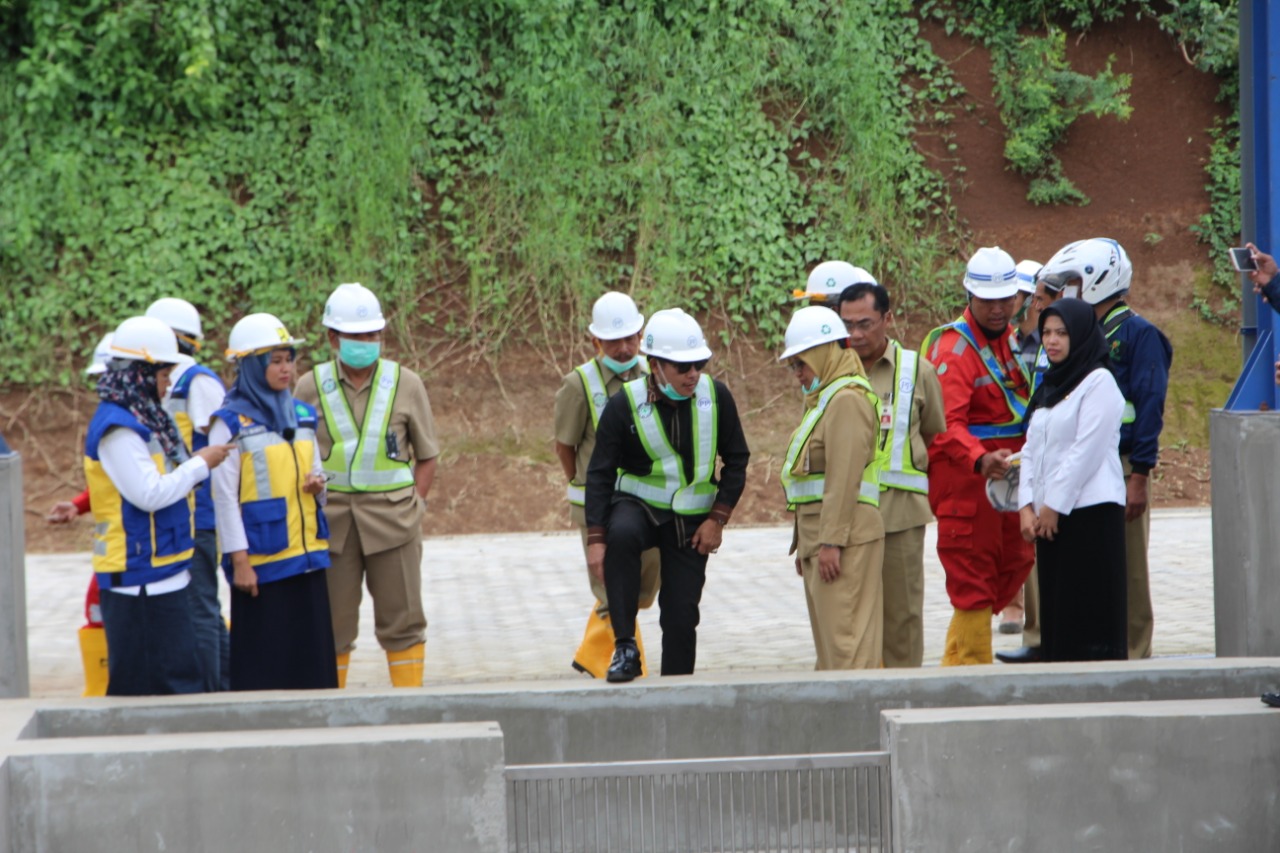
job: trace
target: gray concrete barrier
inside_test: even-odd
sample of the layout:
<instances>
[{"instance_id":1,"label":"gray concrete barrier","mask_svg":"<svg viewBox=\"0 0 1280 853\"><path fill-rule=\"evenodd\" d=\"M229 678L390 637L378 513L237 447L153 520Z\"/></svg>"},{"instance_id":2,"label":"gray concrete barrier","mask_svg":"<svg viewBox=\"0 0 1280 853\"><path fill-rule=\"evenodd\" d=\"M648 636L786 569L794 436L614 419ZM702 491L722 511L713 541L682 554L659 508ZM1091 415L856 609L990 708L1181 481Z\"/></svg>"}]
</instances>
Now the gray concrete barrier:
<instances>
[{"instance_id":1,"label":"gray concrete barrier","mask_svg":"<svg viewBox=\"0 0 1280 853\"><path fill-rule=\"evenodd\" d=\"M497 851L506 849L507 825L502 734L494 723L263 731L23 741L10 745L0 778L7 789L8 839L5 851L130 850Z\"/></svg>"},{"instance_id":2,"label":"gray concrete barrier","mask_svg":"<svg viewBox=\"0 0 1280 853\"><path fill-rule=\"evenodd\" d=\"M866 751L880 748L879 713L885 709L1236 697L1251 696L1280 686L1280 659L1231 660L1206 658L1082 664L998 666L836 673L789 674L648 679L622 687L593 682L549 682L378 692L337 691L177 697L169 700L74 700L41 707L31 733L40 738L406 724L494 720L503 728L508 764L526 764Z\"/></svg>"},{"instance_id":3,"label":"gray concrete barrier","mask_svg":"<svg viewBox=\"0 0 1280 853\"><path fill-rule=\"evenodd\" d=\"M22 467L20 455L12 451L0 434L0 698L24 697L30 695L24 558L25 545L23 507Z\"/></svg>"},{"instance_id":4,"label":"gray concrete barrier","mask_svg":"<svg viewBox=\"0 0 1280 853\"><path fill-rule=\"evenodd\" d=\"M1280 801L1275 788L1280 775L1280 713L1252 699L890 711L883 714L883 745L890 753L894 803L895 852L948 851L955 853L1046 850L1159 851L1280 851Z\"/></svg>"},{"instance_id":5,"label":"gray concrete barrier","mask_svg":"<svg viewBox=\"0 0 1280 853\"><path fill-rule=\"evenodd\" d=\"M1280 413L1213 410L1210 416L1212 476L1211 488L1216 652L1220 656L1280 656L1280 651L1280 553L1280 525L1276 521L1280 498Z\"/></svg>"}]
</instances>

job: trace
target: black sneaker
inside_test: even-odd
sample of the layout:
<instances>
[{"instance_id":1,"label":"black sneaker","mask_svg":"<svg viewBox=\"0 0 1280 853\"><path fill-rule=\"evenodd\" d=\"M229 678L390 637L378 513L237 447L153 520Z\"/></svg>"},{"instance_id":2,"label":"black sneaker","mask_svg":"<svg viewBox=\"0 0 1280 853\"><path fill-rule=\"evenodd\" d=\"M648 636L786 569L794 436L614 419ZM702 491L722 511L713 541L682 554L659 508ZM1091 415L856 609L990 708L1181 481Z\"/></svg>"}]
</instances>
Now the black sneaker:
<instances>
[{"instance_id":1,"label":"black sneaker","mask_svg":"<svg viewBox=\"0 0 1280 853\"><path fill-rule=\"evenodd\" d=\"M612 682L630 682L639 676L641 672L640 654L634 642L624 642L617 643L607 675L607 681Z\"/></svg>"},{"instance_id":2,"label":"black sneaker","mask_svg":"<svg viewBox=\"0 0 1280 853\"><path fill-rule=\"evenodd\" d=\"M1269 692L1261 695L1261 701L1268 706L1280 708L1280 692ZM617 658L615 653L615 663ZM610 671L612 674L612 669Z\"/></svg>"}]
</instances>

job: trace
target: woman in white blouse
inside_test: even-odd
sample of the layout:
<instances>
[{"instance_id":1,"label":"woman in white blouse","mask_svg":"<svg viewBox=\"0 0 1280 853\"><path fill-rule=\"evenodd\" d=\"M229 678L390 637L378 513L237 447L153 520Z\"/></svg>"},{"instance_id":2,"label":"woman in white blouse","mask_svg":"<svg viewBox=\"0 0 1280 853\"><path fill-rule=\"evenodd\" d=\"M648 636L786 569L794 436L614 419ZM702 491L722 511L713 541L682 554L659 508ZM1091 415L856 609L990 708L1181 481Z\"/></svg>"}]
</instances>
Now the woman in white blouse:
<instances>
[{"instance_id":1,"label":"woman in white blouse","mask_svg":"<svg viewBox=\"0 0 1280 853\"><path fill-rule=\"evenodd\" d=\"M1035 542L1040 583L1041 649L1045 661L1127 659L1127 626L1124 520L1126 493L1118 452L1124 400L1108 367L1109 347L1092 306L1078 299L1062 299L1044 310L1039 321L1041 340L1051 366L1028 406L1029 427L1022 455L1019 491L1021 527L1025 540Z\"/></svg>"}]
</instances>

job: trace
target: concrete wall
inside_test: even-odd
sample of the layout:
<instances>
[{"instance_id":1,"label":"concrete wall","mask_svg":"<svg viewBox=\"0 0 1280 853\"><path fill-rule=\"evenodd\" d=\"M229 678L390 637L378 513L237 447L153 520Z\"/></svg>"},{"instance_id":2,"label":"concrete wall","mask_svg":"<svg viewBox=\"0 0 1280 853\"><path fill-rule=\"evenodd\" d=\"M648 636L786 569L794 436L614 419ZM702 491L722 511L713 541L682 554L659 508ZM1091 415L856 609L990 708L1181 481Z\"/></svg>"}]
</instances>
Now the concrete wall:
<instances>
[{"instance_id":1,"label":"concrete wall","mask_svg":"<svg viewBox=\"0 0 1280 853\"><path fill-rule=\"evenodd\" d=\"M0 436L0 698L24 697L29 695L29 680L24 555L25 547L21 456L11 452Z\"/></svg>"},{"instance_id":2,"label":"concrete wall","mask_svg":"<svg viewBox=\"0 0 1280 853\"><path fill-rule=\"evenodd\" d=\"M24 852L89 850L505 851L507 831L502 735L493 723L437 726L358 727L329 730L261 731L23 742L10 751L7 775L10 849Z\"/></svg>"},{"instance_id":3,"label":"concrete wall","mask_svg":"<svg viewBox=\"0 0 1280 853\"><path fill-rule=\"evenodd\" d=\"M885 712L883 723L884 745L891 753L896 851L949 851L955 853L1088 850L1113 851L1280 851L1280 713L1252 699L1239 699Z\"/></svg>"},{"instance_id":4,"label":"concrete wall","mask_svg":"<svg viewBox=\"0 0 1280 853\"><path fill-rule=\"evenodd\" d=\"M493 720L502 726L509 764L665 759L877 750L880 744L879 714L884 709L1235 697L1256 695L1280 687L1280 660L1191 659L1082 664L1032 665L834 673L645 679L623 687L593 682L508 684L382 692L332 691L301 693L263 693L233 698L211 695L155 700L75 700L38 711L35 735L44 738L155 733L384 725Z\"/></svg>"},{"instance_id":5,"label":"concrete wall","mask_svg":"<svg viewBox=\"0 0 1280 853\"><path fill-rule=\"evenodd\" d=\"M1280 564L1280 525L1276 522L1280 501L1280 412L1212 411L1210 416L1212 477L1215 638L1218 656L1280 656Z\"/></svg>"}]
</instances>

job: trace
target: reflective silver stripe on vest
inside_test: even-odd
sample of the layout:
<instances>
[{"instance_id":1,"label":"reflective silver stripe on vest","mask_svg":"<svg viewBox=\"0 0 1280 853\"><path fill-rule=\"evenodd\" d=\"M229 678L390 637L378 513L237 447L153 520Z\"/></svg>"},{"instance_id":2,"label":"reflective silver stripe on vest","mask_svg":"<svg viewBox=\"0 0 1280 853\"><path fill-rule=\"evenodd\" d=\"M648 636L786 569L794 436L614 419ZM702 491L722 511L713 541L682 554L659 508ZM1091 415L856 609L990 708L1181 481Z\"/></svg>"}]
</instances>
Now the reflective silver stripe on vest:
<instances>
[{"instance_id":1,"label":"reflective silver stripe on vest","mask_svg":"<svg viewBox=\"0 0 1280 853\"><path fill-rule=\"evenodd\" d=\"M699 495L696 491L696 484L709 482L714 463L715 443L715 409L711 379L704 374L699 380L693 396L693 428L695 433L693 485L689 489L685 486L680 456L668 442L654 406L647 402L647 381L643 378L628 382L623 388L631 402L639 434L655 469L648 477L660 472L664 482L660 487L637 476L620 473L615 488L659 507L687 513L709 510L714 503L715 489Z\"/></svg>"},{"instance_id":2,"label":"reflective silver stripe on vest","mask_svg":"<svg viewBox=\"0 0 1280 853\"><path fill-rule=\"evenodd\" d=\"M388 414L394 402L394 390L397 386L399 364L382 359L375 375L375 384L365 411L363 437L356 427L332 362L325 362L315 367L317 387L324 398L324 409L334 446L322 466L330 478L329 486L336 491L350 491L373 487L409 487L415 484L412 468L407 464L396 464L393 468L378 469L377 462L384 446L385 428L389 423ZM340 469L331 466L337 445L341 445L340 457L346 468Z\"/></svg>"},{"instance_id":3,"label":"reflective silver stripe on vest","mask_svg":"<svg viewBox=\"0 0 1280 853\"><path fill-rule=\"evenodd\" d=\"M567 486L566 493L566 497L569 502L580 506L585 504L585 487L575 485L571 483Z\"/></svg>"},{"instance_id":4,"label":"reflective silver stripe on vest","mask_svg":"<svg viewBox=\"0 0 1280 853\"><path fill-rule=\"evenodd\" d=\"M928 476L904 471L906 458L910 445L910 427L919 357L918 353L903 348L895 342L896 354L895 360L897 385L893 392L895 396L893 429L888 468L880 473L880 484L892 487L903 487L928 493Z\"/></svg>"},{"instance_id":5,"label":"reflective silver stripe on vest","mask_svg":"<svg viewBox=\"0 0 1280 853\"><path fill-rule=\"evenodd\" d=\"M331 488L351 488L349 448L353 450L358 444L359 436L349 408L341 391L333 362L325 362L315 366L315 379L317 387L326 398L325 414L329 420L328 425L333 442L343 445L342 458L347 467L343 470L336 470L325 467Z\"/></svg>"},{"instance_id":6,"label":"reflective silver stripe on vest","mask_svg":"<svg viewBox=\"0 0 1280 853\"><path fill-rule=\"evenodd\" d=\"M608 400L605 383L597 361L593 359L575 369L583 381L591 414L593 427L598 427L599 420Z\"/></svg>"},{"instance_id":7,"label":"reflective silver stripe on vest","mask_svg":"<svg viewBox=\"0 0 1280 853\"><path fill-rule=\"evenodd\" d=\"M242 456L247 454L251 462L257 498L261 500L272 496L272 489L269 466L266 451L268 447L284 444L284 439L277 433L267 431L246 436L242 433L236 436Z\"/></svg>"},{"instance_id":8,"label":"reflective silver stripe on vest","mask_svg":"<svg viewBox=\"0 0 1280 853\"><path fill-rule=\"evenodd\" d=\"M806 413L794 434L783 463L782 478L785 496L790 505L815 502L823 497L825 482L824 474L806 474L797 479L792 473L800 455L831 400L837 392L856 383L852 377L838 378L821 393L816 405ZM874 498L878 502L879 492L877 485ZM860 495L864 495L865 483L860 488Z\"/></svg>"}]
</instances>

